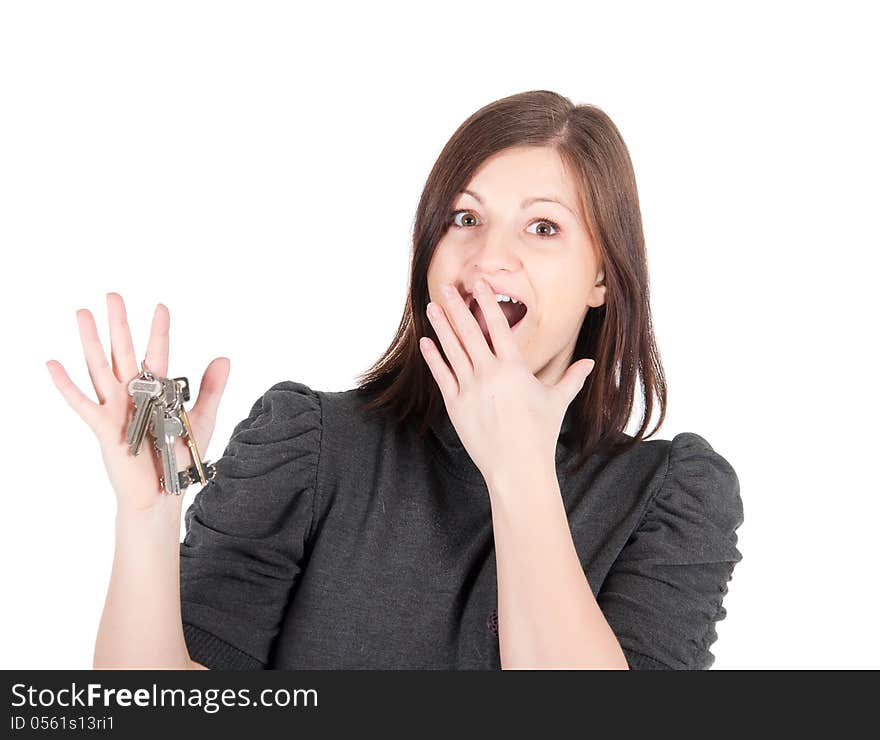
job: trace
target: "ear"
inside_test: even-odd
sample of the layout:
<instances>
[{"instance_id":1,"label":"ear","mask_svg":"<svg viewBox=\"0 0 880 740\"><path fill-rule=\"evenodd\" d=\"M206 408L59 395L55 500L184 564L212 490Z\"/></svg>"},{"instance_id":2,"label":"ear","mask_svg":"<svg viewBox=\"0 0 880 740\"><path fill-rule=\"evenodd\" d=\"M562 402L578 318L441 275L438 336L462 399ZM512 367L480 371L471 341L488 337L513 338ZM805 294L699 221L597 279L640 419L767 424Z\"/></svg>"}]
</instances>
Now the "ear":
<instances>
[{"instance_id":1,"label":"ear","mask_svg":"<svg viewBox=\"0 0 880 740\"><path fill-rule=\"evenodd\" d=\"M606 291L604 270L601 270L597 276L593 287L590 291L588 302L588 305L593 308L599 307L605 303Z\"/></svg>"}]
</instances>

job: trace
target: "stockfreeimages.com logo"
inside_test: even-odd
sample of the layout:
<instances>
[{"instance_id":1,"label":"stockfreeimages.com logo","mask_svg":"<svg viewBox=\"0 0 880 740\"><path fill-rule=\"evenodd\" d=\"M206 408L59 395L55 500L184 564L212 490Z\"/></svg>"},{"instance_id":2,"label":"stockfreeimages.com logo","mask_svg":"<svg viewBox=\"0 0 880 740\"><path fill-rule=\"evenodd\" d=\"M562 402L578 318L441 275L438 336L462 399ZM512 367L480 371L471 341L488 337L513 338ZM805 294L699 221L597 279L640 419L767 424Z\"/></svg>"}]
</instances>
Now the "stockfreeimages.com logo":
<instances>
[{"instance_id":1,"label":"stockfreeimages.com logo","mask_svg":"<svg viewBox=\"0 0 880 740\"><path fill-rule=\"evenodd\" d=\"M14 684L12 688L13 698L13 707L118 707L199 707L208 713L215 713L223 707L317 707L317 689L263 689L252 699L249 689L182 689L158 688L155 683L149 688L130 689L104 687L100 684L88 684L82 688L73 682L69 688L55 689L40 689L23 684Z\"/></svg>"}]
</instances>

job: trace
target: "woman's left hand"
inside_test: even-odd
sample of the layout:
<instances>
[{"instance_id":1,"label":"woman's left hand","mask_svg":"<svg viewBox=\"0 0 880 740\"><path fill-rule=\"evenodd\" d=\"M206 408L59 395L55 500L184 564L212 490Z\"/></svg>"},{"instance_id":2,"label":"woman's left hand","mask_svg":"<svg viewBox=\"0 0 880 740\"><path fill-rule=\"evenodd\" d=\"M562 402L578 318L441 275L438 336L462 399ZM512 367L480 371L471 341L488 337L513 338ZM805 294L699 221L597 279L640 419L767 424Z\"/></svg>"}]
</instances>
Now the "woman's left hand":
<instances>
[{"instance_id":1,"label":"woman's left hand","mask_svg":"<svg viewBox=\"0 0 880 740\"><path fill-rule=\"evenodd\" d=\"M595 363L590 359L574 362L554 386L546 385L531 372L521 353L505 316L487 284L480 280L474 285L474 294L485 317L494 350L490 348L475 318L453 285L448 296L444 293L442 307L431 303L428 315L452 368L447 365L433 341L425 336L420 339L420 349L440 389L450 419L468 453L489 484L506 475L514 475L538 465L555 467L555 450L565 410L580 390Z\"/></svg>"}]
</instances>

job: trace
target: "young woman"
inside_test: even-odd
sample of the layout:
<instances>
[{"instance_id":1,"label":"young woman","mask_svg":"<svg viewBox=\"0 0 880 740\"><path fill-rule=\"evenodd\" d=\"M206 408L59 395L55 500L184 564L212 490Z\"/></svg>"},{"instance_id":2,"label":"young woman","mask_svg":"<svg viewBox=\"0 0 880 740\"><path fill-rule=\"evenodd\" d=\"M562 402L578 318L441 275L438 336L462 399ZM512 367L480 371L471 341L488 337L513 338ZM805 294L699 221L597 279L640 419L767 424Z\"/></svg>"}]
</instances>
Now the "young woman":
<instances>
[{"instance_id":1,"label":"young woman","mask_svg":"<svg viewBox=\"0 0 880 740\"><path fill-rule=\"evenodd\" d=\"M260 668L537 668L694 669L712 666L716 622L726 616L722 601L739 554L736 531L744 519L738 479L730 464L696 433L649 441L645 435L656 395L663 424L667 390L651 326L646 258L635 179L628 151L615 125L603 111L542 90L497 100L466 119L446 145L427 180L416 217L408 301L395 340L355 388L342 392L319 391L292 380L271 386L236 427L210 481L185 513L186 537L178 542L182 498L161 493L157 460L129 454L124 437L131 406L126 383L139 372L121 297L108 294L113 367L108 365L89 311L78 312L84 351L99 405L84 397L57 362L48 363L58 389L97 435L118 502L116 556L95 650L95 667ZM191 415L199 448L206 451L229 370L229 361L218 357L206 369ZM169 315L159 303L144 361L159 375L167 375ZM645 410L635 436L626 434L640 376ZM182 441L178 440L179 459L189 459Z\"/></svg>"}]
</instances>

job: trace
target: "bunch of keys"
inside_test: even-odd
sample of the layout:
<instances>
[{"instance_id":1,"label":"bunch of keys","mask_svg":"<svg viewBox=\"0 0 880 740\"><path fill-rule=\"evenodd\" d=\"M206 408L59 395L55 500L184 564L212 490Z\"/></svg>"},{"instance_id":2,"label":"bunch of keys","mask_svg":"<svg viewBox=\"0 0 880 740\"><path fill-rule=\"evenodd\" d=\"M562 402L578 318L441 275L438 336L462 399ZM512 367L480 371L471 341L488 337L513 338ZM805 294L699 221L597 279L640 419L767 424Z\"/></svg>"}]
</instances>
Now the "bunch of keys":
<instances>
[{"instance_id":1,"label":"bunch of keys","mask_svg":"<svg viewBox=\"0 0 880 740\"><path fill-rule=\"evenodd\" d=\"M135 456L139 454L144 438L149 430L154 439L154 447L162 459L163 474L160 478L160 484L167 494L180 495L183 490L198 479L203 484L215 478L216 466L209 462L202 462L184 405L190 398L188 378L162 378L151 373L142 361L140 374L129 383L128 392L133 398L135 411L127 431L127 441L131 453ZM184 437L193 460L193 465L179 472L175 451L175 441L180 435Z\"/></svg>"}]
</instances>

